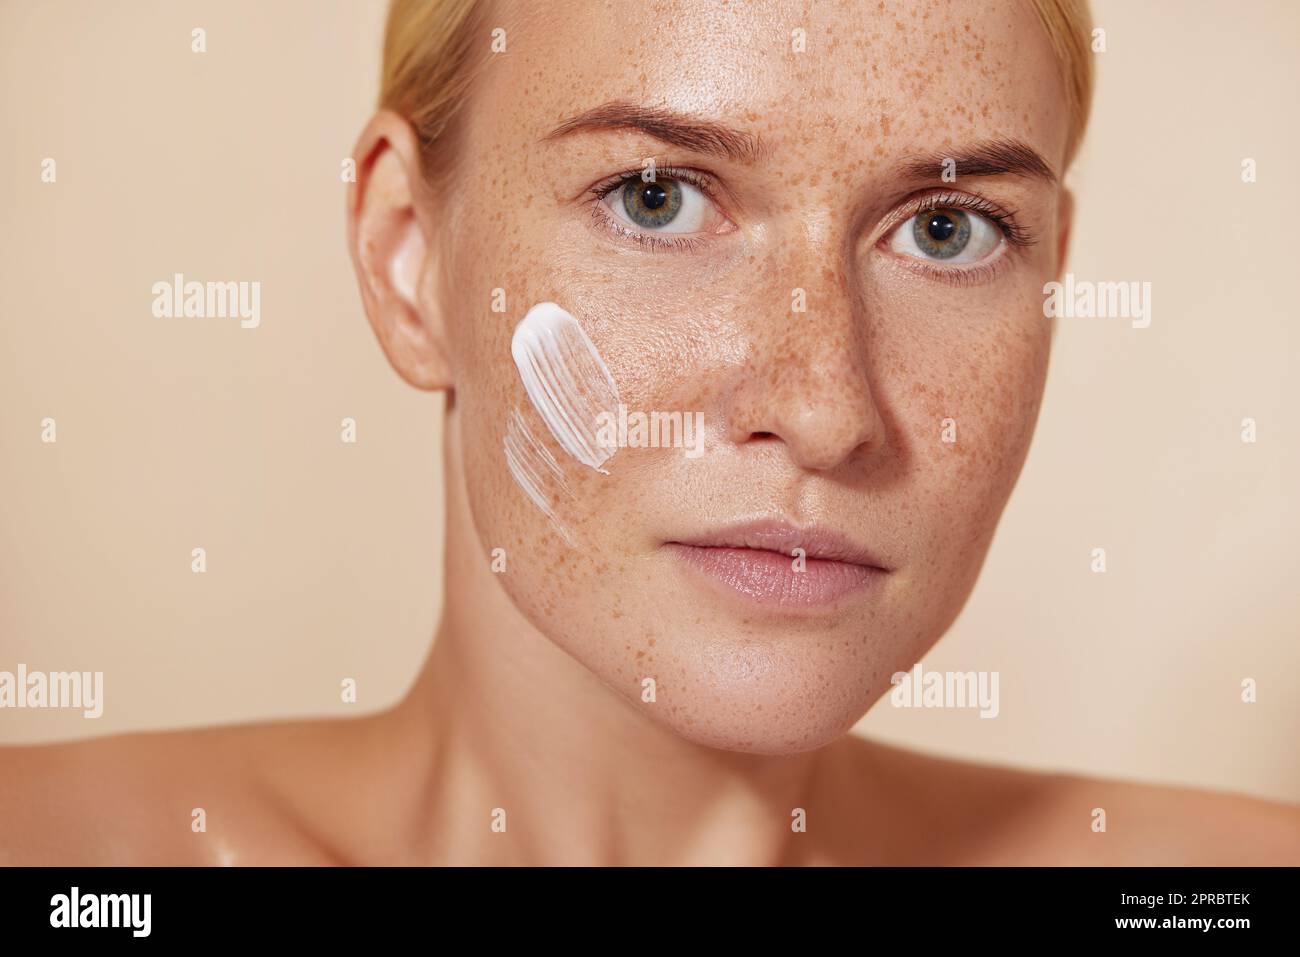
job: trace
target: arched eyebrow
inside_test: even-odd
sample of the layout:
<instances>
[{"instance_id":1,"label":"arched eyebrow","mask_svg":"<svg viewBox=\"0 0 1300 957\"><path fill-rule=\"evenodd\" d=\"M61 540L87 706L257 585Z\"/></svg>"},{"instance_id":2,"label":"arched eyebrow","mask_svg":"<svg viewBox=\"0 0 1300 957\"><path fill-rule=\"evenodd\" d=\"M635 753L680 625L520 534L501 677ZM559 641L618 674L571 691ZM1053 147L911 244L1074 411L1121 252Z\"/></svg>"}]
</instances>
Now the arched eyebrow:
<instances>
[{"instance_id":1,"label":"arched eyebrow","mask_svg":"<svg viewBox=\"0 0 1300 957\"><path fill-rule=\"evenodd\" d=\"M646 107L624 101L610 101L566 119L543 138L544 143L576 133L621 130L637 131L668 144L694 152L748 164L764 159L767 148L757 135L729 127L723 124L660 107ZM1011 175L1041 179L1054 184L1058 178L1050 166L1037 151L1022 141L1006 138L973 143L948 152L914 156L903 161L899 168L902 174L917 180L939 179L948 160L954 160L956 176L977 177Z\"/></svg>"},{"instance_id":2,"label":"arched eyebrow","mask_svg":"<svg viewBox=\"0 0 1300 957\"><path fill-rule=\"evenodd\" d=\"M949 160L954 162L953 171L958 179L965 177L984 177L1010 175L1042 180L1054 185L1058 180L1057 175L1039 153L1022 141L1011 139L997 139L958 147L946 153L940 152L910 158L902 164L901 169L907 175L918 180L941 179Z\"/></svg>"},{"instance_id":3,"label":"arched eyebrow","mask_svg":"<svg viewBox=\"0 0 1300 957\"><path fill-rule=\"evenodd\" d=\"M758 136L712 121L663 108L641 106L623 101L610 101L567 119L544 137L543 141L555 140L575 133L612 130L630 130L637 131L671 145L690 151L743 163L751 163L764 157L764 148Z\"/></svg>"}]
</instances>

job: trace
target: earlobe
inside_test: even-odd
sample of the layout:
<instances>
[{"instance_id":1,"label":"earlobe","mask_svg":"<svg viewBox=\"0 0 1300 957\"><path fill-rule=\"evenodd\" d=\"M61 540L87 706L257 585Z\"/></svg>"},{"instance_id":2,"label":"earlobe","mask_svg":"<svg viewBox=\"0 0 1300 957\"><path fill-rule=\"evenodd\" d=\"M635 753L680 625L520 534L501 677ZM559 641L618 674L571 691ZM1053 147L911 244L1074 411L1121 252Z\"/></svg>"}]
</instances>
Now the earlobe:
<instances>
[{"instance_id":1,"label":"earlobe","mask_svg":"<svg viewBox=\"0 0 1300 957\"><path fill-rule=\"evenodd\" d=\"M427 197L417 136L406 119L384 109L371 120L356 145L357 175L348 192L348 240L366 314L391 365L406 381L420 389L436 390L452 388L445 322L436 283L438 250L435 230L428 218L420 215L420 200Z\"/></svg>"}]
</instances>

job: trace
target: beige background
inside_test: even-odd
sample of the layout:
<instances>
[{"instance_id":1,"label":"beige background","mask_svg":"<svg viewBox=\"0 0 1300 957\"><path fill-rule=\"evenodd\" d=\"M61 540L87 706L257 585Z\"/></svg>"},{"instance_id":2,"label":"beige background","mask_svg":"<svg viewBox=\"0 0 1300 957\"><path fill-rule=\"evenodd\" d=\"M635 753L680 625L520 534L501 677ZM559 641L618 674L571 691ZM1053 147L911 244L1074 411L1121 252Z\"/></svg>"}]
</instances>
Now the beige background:
<instances>
[{"instance_id":1,"label":"beige background","mask_svg":"<svg viewBox=\"0 0 1300 957\"><path fill-rule=\"evenodd\" d=\"M116 731L340 712L339 679L356 677L364 710L399 697L429 648L440 599L439 399L407 389L387 367L364 321L344 247L342 165L375 97L383 6L356 2L9 2L0 6L3 228L0 232L0 667L106 672L106 714L96 722L54 711L0 711L0 742L40 741ZM1036 444L970 605L925 666L1001 671L1001 717L875 708L859 730L920 747L976 758L1231 789L1300 802L1300 591L1296 584L1298 458L1293 216L1300 15L1292 2L1097 2L1096 21L1107 30L1092 128L1073 178L1081 205L1070 269L1082 278L1152 281L1153 325L1136 331L1123 320L1061 320ZM155 320L150 285L177 272L194 279L261 281L261 328L241 330L235 320ZM1089 571L1091 548L1107 548L1108 573ZM358 444L340 442L342 417L358 420ZM1258 703L1240 703L1242 678L1258 679ZM190 572L192 547L208 549L207 574ZM1258 420L1258 444L1240 442L1241 419ZM1258 183L1240 183L1242 158L1258 160ZM40 443L40 421L56 418L58 443ZM207 53L190 52L192 28L207 29ZM40 182L45 157L57 160L57 183Z\"/></svg>"}]
</instances>

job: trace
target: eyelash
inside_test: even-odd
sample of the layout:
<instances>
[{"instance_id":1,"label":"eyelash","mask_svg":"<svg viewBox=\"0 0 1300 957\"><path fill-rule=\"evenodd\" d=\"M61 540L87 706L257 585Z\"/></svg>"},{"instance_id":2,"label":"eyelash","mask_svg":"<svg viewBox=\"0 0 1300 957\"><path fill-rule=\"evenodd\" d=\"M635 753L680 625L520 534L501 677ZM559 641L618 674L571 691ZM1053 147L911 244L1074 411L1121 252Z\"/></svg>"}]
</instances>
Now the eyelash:
<instances>
[{"instance_id":1,"label":"eyelash","mask_svg":"<svg viewBox=\"0 0 1300 957\"><path fill-rule=\"evenodd\" d=\"M1015 211L1006 209L980 197L954 191L930 191L906 200L890 218L891 225L884 231L882 238L890 235L905 222L922 213L944 208L959 208L973 211L986 217L1000 230L1008 243L1021 248L1033 245L1038 239L1017 221ZM603 201L619 189L641 177L642 169L631 169L608 177L589 188L593 217L599 225L650 249L679 251L696 249L706 241L703 236L670 236L633 230L606 211ZM975 284L990 276L997 267L996 261L971 267L939 266L917 260L913 267L958 284ZM691 168L665 166L656 168L656 174L693 185L713 202L717 203L715 185L709 176Z\"/></svg>"},{"instance_id":2,"label":"eyelash","mask_svg":"<svg viewBox=\"0 0 1300 957\"><path fill-rule=\"evenodd\" d=\"M886 236L904 222L919 214L945 208L957 208L971 210L984 216L999 228L1009 243L1023 248L1032 245L1038 240L1031 232L1019 224L1015 211L1006 209L977 196L953 191L940 191L921 194L908 199L892 218L893 224L886 232Z\"/></svg>"}]
</instances>

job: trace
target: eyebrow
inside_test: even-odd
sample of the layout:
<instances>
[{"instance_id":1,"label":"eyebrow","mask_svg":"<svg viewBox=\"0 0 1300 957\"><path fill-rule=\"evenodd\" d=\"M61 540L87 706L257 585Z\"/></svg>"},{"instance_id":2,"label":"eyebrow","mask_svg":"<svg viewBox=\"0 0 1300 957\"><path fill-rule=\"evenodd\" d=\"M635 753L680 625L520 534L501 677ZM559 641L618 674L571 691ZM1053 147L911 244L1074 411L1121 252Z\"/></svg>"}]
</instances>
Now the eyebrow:
<instances>
[{"instance_id":1,"label":"eyebrow","mask_svg":"<svg viewBox=\"0 0 1300 957\"><path fill-rule=\"evenodd\" d=\"M623 101L610 101L566 120L545 136L542 141L555 140L574 133L615 130L637 131L671 145L694 152L745 163L753 162L765 155L763 146L758 136L711 121L663 108L641 106Z\"/></svg>"},{"instance_id":2,"label":"eyebrow","mask_svg":"<svg viewBox=\"0 0 1300 957\"><path fill-rule=\"evenodd\" d=\"M1000 139L968 145L949 153L937 153L910 158L902 166L903 172L917 179L940 178L948 161L954 161L956 178L1010 175L1042 180L1055 184L1059 178L1042 156L1024 142L1012 139Z\"/></svg>"},{"instance_id":3,"label":"eyebrow","mask_svg":"<svg viewBox=\"0 0 1300 957\"><path fill-rule=\"evenodd\" d=\"M694 152L749 164L763 158L768 152L758 136L711 121L663 108L642 106L624 101L610 101L569 118L543 137L543 141L552 141L575 133L620 130L637 131L666 143ZM939 178L947 160L954 160L956 176L979 177L1014 175L1057 183L1057 175L1037 151L1022 141L1004 138L971 144L949 153L935 153L911 157L902 163L901 172L915 179Z\"/></svg>"}]
</instances>

